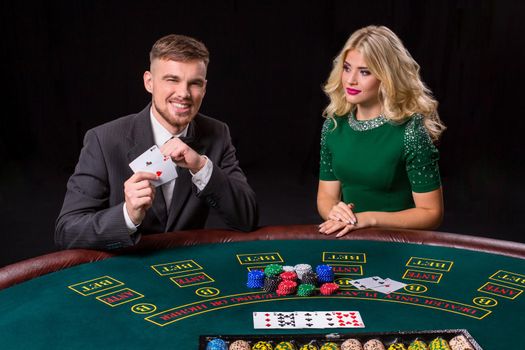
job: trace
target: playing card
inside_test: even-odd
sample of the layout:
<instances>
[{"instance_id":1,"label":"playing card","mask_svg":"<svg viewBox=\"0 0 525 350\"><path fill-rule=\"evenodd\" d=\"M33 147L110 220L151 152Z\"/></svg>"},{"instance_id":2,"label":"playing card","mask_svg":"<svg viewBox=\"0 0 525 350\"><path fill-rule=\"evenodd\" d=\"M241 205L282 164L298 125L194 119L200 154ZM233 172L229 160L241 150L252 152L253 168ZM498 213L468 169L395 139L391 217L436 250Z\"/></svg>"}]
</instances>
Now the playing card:
<instances>
[{"instance_id":1,"label":"playing card","mask_svg":"<svg viewBox=\"0 0 525 350\"><path fill-rule=\"evenodd\" d=\"M318 321L317 321L319 318L316 312L308 311L296 311L295 314L296 328L318 328Z\"/></svg>"},{"instance_id":2,"label":"playing card","mask_svg":"<svg viewBox=\"0 0 525 350\"><path fill-rule=\"evenodd\" d=\"M295 313L293 312L253 312L253 320L255 329L287 329L296 328Z\"/></svg>"},{"instance_id":3,"label":"playing card","mask_svg":"<svg viewBox=\"0 0 525 350\"><path fill-rule=\"evenodd\" d=\"M295 323L296 321L296 328L313 328L317 329L334 328L363 328L365 327L359 312L357 311L308 311L306 312L302 311L300 312L296 312Z\"/></svg>"},{"instance_id":4,"label":"playing card","mask_svg":"<svg viewBox=\"0 0 525 350\"><path fill-rule=\"evenodd\" d=\"M147 150L129 164L134 173L141 171L153 173L158 176L158 179L151 182L156 187L172 180L177 177L176 167L175 165L169 156L164 156L156 145L154 145Z\"/></svg>"},{"instance_id":5,"label":"playing card","mask_svg":"<svg viewBox=\"0 0 525 350\"><path fill-rule=\"evenodd\" d=\"M379 286L384 284L384 279L383 279L378 276L372 276L374 277L370 277L353 280L348 283L352 284L355 287L361 290L369 289L373 289L374 287Z\"/></svg>"},{"instance_id":6,"label":"playing card","mask_svg":"<svg viewBox=\"0 0 525 350\"><path fill-rule=\"evenodd\" d=\"M372 288L373 290L386 294L388 294L394 291L404 287L407 285L404 283L387 278L388 279L385 279L383 284Z\"/></svg>"},{"instance_id":7,"label":"playing card","mask_svg":"<svg viewBox=\"0 0 525 350\"><path fill-rule=\"evenodd\" d=\"M364 328L365 326L361 317L360 313L357 311L331 311L333 317L329 318L335 318L335 322L337 323L337 328Z\"/></svg>"}]
</instances>

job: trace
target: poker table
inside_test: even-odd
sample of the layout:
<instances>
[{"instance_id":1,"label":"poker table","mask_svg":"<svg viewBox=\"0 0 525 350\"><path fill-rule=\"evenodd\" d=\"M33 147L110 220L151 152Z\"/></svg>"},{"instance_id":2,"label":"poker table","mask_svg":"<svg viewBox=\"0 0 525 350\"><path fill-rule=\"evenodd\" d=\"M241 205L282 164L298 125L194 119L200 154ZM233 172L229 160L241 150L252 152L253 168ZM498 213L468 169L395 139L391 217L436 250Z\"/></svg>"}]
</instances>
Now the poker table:
<instances>
[{"instance_id":1,"label":"poker table","mask_svg":"<svg viewBox=\"0 0 525 350\"><path fill-rule=\"evenodd\" d=\"M525 316L525 244L443 232L379 229L358 230L340 239L319 234L313 225L263 227L250 234L223 230L194 230L144 236L138 245L117 251L74 249L51 253L0 268L0 349L144 349L148 348L198 349L208 337L287 337L317 335L364 334L465 329L482 349L508 349L522 343ZM294 265L303 264L332 266L339 289L335 294L310 296L280 295L246 287L248 271L262 269L269 264ZM352 310L360 312L366 328L344 329L254 329L252 312L317 311L322 310ZM408 284L404 288L388 294L356 289L348 281L369 276L389 278Z\"/></svg>"}]
</instances>

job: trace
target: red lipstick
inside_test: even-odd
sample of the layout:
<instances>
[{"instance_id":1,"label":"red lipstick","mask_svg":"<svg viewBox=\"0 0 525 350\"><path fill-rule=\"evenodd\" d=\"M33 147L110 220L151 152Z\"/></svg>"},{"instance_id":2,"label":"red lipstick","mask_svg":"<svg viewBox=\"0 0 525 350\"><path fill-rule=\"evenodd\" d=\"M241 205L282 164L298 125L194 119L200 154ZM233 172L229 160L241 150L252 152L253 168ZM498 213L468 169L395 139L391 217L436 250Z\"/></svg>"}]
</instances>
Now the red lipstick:
<instances>
[{"instance_id":1,"label":"red lipstick","mask_svg":"<svg viewBox=\"0 0 525 350\"><path fill-rule=\"evenodd\" d=\"M346 92L350 95L356 95L360 93L362 91L360 90L350 88L346 88Z\"/></svg>"}]
</instances>

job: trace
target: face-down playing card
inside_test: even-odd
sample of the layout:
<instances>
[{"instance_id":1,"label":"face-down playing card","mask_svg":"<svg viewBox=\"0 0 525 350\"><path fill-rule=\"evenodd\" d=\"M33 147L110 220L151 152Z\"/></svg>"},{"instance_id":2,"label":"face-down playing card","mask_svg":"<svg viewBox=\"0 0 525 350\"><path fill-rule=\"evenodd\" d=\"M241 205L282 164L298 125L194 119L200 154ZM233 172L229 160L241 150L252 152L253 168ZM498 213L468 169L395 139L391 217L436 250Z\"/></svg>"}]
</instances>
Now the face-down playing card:
<instances>
[{"instance_id":1,"label":"face-down playing card","mask_svg":"<svg viewBox=\"0 0 525 350\"><path fill-rule=\"evenodd\" d=\"M149 172L157 175L158 180L151 181L154 186L157 187L176 178L177 177L176 166L169 156L164 156L156 145L154 145L147 150L129 164L134 173L141 171L144 172Z\"/></svg>"}]
</instances>

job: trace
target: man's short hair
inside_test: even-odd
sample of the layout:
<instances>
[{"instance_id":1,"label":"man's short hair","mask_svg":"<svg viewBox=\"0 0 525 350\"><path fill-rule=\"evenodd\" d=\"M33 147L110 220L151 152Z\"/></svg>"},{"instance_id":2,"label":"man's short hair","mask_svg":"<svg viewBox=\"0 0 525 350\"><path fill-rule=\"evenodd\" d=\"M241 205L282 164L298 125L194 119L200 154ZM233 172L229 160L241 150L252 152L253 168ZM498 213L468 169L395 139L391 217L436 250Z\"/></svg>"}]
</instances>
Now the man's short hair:
<instances>
[{"instance_id":1,"label":"man's short hair","mask_svg":"<svg viewBox=\"0 0 525 350\"><path fill-rule=\"evenodd\" d=\"M193 38L187 36L174 34L170 34L158 39L153 46L150 52L150 64L154 59L171 60L181 62L186 62L196 60L202 60L205 64L207 66L209 62L209 51L203 43Z\"/></svg>"}]
</instances>

